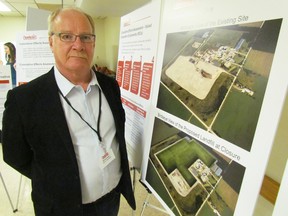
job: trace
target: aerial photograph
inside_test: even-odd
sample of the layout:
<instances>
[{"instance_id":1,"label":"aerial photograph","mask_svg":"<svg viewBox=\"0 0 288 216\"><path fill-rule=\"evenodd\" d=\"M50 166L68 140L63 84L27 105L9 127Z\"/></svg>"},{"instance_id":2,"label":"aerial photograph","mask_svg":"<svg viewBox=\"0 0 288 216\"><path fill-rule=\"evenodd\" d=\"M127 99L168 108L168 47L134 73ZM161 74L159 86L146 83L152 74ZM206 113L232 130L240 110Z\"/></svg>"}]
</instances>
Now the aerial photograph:
<instances>
[{"instance_id":1,"label":"aerial photograph","mask_svg":"<svg viewBox=\"0 0 288 216\"><path fill-rule=\"evenodd\" d=\"M282 19L274 19L257 22L180 32L171 33L167 34L166 39L157 106L159 108L235 145L247 151L251 150L256 129L272 65L282 21Z\"/></svg>"},{"instance_id":2,"label":"aerial photograph","mask_svg":"<svg viewBox=\"0 0 288 216\"><path fill-rule=\"evenodd\" d=\"M177 216L232 216L236 207L239 193L245 171L245 168L241 165L223 155L204 144L201 141L189 136L181 131L163 121L156 118L154 124L152 140L149 157L146 179L172 212Z\"/></svg>"}]
</instances>

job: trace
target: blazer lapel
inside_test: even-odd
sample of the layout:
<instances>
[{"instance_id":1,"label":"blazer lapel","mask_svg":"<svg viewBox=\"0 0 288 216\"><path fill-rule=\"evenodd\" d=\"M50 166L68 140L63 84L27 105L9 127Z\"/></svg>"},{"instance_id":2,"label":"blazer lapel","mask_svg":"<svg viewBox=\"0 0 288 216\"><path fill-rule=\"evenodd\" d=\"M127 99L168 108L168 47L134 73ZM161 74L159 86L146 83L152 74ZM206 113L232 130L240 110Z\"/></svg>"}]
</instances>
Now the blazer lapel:
<instances>
[{"instance_id":1,"label":"blazer lapel","mask_svg":"<svg viewBox=\"0 0 288 216\"><path fill-rule=\"evenodd\" d=\"M46 111L43 113L47 113L51 118L51 128L56 130L59 136L61 137L62 141L66 147L72 160L75 164L77 167L77 162L74 150L73 145L68 126L66 121L65 114L63 110L61 102L58 91L58 87L55 78L54 73L54 69L51 69L47 74L47 76L45 82L44 81L41 87L40 85L41 90L39 90L39 94L40 92L42 98L45 94L44 98L43 103L45 103L45 107Z\"/></svg>"},{"instance_id":2,"label":"blazer lapel","mask_svg":"<svg viewBox=\"0 0 288 216\"><path fill-rule=\"evenodd\" d=\"M120 99L118 98L115 97L115 92L113 91L117 90L113 84L112 86L112 81L108 82L106 76L104 79L103 75L104 76L103 74L99 74L99 72L96 72L97 79L109 104L111 110L113 114L114 119L117 127L118 123L119 117L119 109L122 108L118 106L116 101Z\"/></svg>"}]
</instances>

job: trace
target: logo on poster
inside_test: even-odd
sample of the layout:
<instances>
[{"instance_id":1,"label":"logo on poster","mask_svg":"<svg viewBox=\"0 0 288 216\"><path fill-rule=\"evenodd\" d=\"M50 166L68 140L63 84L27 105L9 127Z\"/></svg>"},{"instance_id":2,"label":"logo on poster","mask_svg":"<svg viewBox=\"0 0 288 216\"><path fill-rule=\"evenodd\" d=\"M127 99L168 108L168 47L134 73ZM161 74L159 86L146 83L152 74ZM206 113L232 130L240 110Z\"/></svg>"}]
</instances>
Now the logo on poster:
<instances>
[{"instance_id":1,"label":"logo on poster","mask_svg":"<svg viewBox=\"0 0 288 216\"><path fill-rule=\"evenodd\" d=\"M37 38L38 37L34 34L32 35L25 35L23 36L23 40L36 40Z\"/></svg>"}]
</instances>

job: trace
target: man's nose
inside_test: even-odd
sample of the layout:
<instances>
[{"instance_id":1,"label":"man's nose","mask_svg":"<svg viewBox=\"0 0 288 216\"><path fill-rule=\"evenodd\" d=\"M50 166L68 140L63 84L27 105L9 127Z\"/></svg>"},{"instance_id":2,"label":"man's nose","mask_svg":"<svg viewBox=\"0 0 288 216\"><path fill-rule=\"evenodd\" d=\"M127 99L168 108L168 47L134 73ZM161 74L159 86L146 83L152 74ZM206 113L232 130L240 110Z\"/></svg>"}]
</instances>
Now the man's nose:
<instances>
[{"instance_id":1,"label":"man's nose","mask_svg":"<svg viewBox=\"0 0 288 216\"><path fill-rule=\"evenodd\" d=\"M84 44L81 40L79 36L77 36L75 41L73 43L73 47L77 49L78 50L79 49L83 49L84 45Z\"/></svg>"}]
</instances>

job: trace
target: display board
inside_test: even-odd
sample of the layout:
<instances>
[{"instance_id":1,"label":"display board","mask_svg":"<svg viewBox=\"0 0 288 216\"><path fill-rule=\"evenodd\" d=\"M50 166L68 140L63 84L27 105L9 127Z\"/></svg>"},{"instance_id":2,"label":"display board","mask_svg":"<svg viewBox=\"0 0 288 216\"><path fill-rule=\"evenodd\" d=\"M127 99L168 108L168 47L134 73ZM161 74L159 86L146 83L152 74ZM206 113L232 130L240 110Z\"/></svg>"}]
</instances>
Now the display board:
<instances>
[{"instance_id":1,"label":"display board","mask_svg":"<svg viewBox=\"0 0 288 216\"><path fill-rule=\"evenodd\" d=\"M117 74L116 78L121 90L122 100L126 115L125 135L128 151L129 159L133 167L140 169L142 160L143 150L143 145L146 141L147 134L149 134L147 130L149 119L153 84L155 75L156 57L159 27L160 9L160 1L157 0L144 6L141 8L121 17L119 48L117 70Z\"/></svg>"},{"instance_id":2,"label":"display board","mask_svg":"<svg viewBox=\"0 0 288 216\"><path fill-rule=\"evenodd\" d=\"M41 30L37 31L30 31L20 32L17 36L17 85L22 85L20 84L26 83L48 72L54 65L54 57L49 45L48 34L48 30Z\"/></svg>"},{"instance_id":3,"label":"display board","mask_svg":"<svg viewBox=\"0 0 288 216\"><path fill-rule=\"evenodd\" d=\"M12 89L11 69L10 65L0 65L0 118L1 120L0 129L2 129L2 120L4 109L4 104L6 100L6 98L7 92L11 89Z\"/></svg>"},{"instance_id":4,"label":"display board","mask_svg":"<svg viewBox=\"0 0 288 216\"><path fill-rule=\"evenodd\" d=\"M284 0L270 1L259 1L189 0L163 0L157 56L151 100L149 125L145 128L147 132L143 146L143 156L141 172L141 180L159 200L170 214L179 216L186 215L208 216L221 215L252 216L261 185L280 116L287 88L288 75L285 71L288 66L288 42L288 26Z\"/></svg>"},{"instance_id":5,"label":"display board","mask_svg":"<svg viewBox=\"0 0 288 216\"><path fill-rule=\"evenodd\" d=\"M27 31L46 30L48 29L48 21L47 23L48 18L51 13L51 11L39 9L37 8L27 7L26 24L26 29Z\"/></svg>"}]
</instances>

